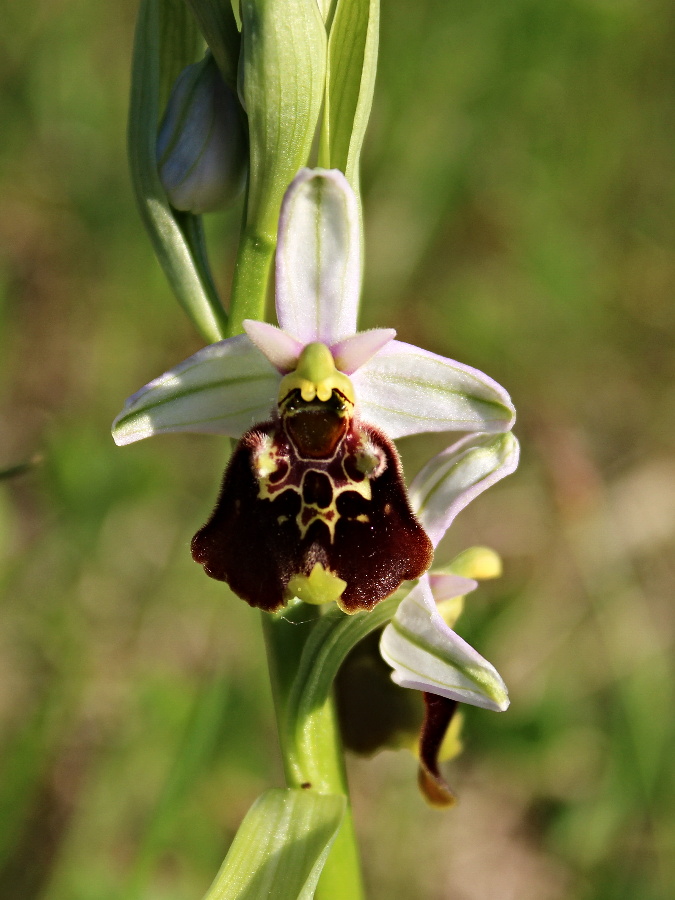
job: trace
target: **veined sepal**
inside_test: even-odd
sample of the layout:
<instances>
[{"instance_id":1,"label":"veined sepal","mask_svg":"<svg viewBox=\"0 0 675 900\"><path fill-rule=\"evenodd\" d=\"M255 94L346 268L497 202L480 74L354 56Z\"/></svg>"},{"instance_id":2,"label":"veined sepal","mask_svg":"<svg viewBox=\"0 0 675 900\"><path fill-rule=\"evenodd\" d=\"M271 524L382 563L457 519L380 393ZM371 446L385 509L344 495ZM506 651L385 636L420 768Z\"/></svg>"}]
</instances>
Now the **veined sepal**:
<instances>
[{"instance_id":1,"label":"veined sepal","mask_svg":"<svg viewBox=\"0 0 675 900\"><path fill-rule=\"evenodd\" d=\"M444 696L450 699L497 711L504 711L509 705L507 688L494 666L490 663L448 626L436 608L428 578L424 577L400 604L394 617L383 633L380 648L383 657L393 669L392 678L399 685Z\"/></svg>"},{"instance_id":2,"label":"veined sepal","mask_svg":"<svg viewBox=\"0 0 675 900\"><path fill-rule=\"evenodd\" d=\"M519 444L514 435L508 431L497 435L487 434L468 435L431 459L413 480L410 486L411 501L434 545L438 544L459 512L481 493L516 469L519 458Z\"/></svg>"}]
</instances>

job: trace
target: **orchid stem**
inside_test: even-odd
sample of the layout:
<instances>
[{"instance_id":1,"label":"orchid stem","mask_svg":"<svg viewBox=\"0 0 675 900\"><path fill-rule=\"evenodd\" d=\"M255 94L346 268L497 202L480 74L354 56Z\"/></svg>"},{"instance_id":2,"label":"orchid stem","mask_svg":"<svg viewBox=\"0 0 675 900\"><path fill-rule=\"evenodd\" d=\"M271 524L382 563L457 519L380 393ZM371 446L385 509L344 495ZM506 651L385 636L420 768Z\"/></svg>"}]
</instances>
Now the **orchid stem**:
<instances>
[{"instance_id":1,"label":"orchid stem","mask_svg":"<svg viewBox=\"0 0 675 900\"><path fill-rule=\"evenodd\" d=\"M246 227L242 233L236 260L232 286L229 322L229 336L239 335L243 330L242 322L246 319L264 320L267 295L271 269L276 242L265 235Z\"/></svg>"},{"instance_id":2,"label":"orchid stem","mask_svg":"<svg viewBox=\"0 0 675 900\"><path fill-rule=\"evenodd\" d=\"M305 723L293 720L292 709L297 708L288 703L293 688L304 646L319 617L318 608L300 604L294 608L285 609L283 616L262 614L282 754L287 785L293 788L313 789L321 793L341 794L347 799L347 806L344 818L321 875L315 894L315 900L364 900L365 896L361 875L342 748L333 698L326 698L320 708L311 711L314 741L304 743L301 737Z\"/></svg>"}]
</instances>

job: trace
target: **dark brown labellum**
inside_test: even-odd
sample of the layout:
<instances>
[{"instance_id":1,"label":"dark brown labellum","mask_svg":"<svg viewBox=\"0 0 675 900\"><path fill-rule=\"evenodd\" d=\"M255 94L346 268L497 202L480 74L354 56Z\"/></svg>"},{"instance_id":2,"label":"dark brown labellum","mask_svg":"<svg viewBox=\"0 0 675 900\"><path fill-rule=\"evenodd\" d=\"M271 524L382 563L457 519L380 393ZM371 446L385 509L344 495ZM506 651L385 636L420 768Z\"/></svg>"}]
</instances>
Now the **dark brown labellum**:
<instances>
[{"instance_id":1,"label":"dark brown labellum","mask_svg":"<svg viewBox=\"0 0 675 900\"><path fill-rule=\"evenodd\" d=\"M420 763L418 773L418 783L425 798L432 806L446 808L454 805L457 799L440 772L438 758L441 746L458 706L458 701L424 692L426 712L420 740Z\"/></svg>"},{"instance_id":2,"label":"dark brown labellum","mask_svg":"<svg viewBox=\"0 0 675 900\"><path fill-rule=\"evenodd\" d=\"M228 582L233 591L253 606L272 611L285 606L303 581L320 586L319 597L336 600L347 613L370 608L395 591L404 580L418 578L429 566L433 553L432 544L410 508L397 451L386 436L371 426L355 423L337 390L328 402L304 402L299 396L284 400L279 421L264 423L246 433L237 445L226 471L219 499L209 522L193 537L192 554L211 577Z\"/></svg>"}]
</instances>

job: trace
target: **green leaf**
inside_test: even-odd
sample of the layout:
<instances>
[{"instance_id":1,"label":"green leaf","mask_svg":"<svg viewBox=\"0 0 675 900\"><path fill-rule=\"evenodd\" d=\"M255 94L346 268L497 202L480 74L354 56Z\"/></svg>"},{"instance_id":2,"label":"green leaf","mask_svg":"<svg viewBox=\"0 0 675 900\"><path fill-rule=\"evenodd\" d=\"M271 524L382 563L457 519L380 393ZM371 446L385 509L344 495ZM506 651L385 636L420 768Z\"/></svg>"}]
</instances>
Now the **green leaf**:
<instances>
[{"instance_id":1,"label":"green leaf","mask_svg":"<svg viewBox=\"0 0 675 900\"><path fill-rule=\"evenodd\" d=\"M237 88L237 77L240 42L240 37L233 10L230 0L184 0L191 10L227 84L236 92Z\"/></svg>"},{"instance_id":2,"label":"green leaf","mask_svg":"<svg viewBox=\"0 0 675 900\"><path fill-rule=\"evenodd\" d=\"M239 829L223 864L204 900L260 900L265 897L281 900L311 900L321 872L344 815L346 800L343 796L299 789L272 789L265 792L252 806Z\"/></svg>"},{"instance_id":3,"label":"green leaf","mask_svg":"<svg viewBox=\"0 0 675 900\"><path fill-rule=\"evenodd\" d=\"M321 155L321 163L331 168L337 168L345 173L354 191L359 194L359 158L370 113L374 88L378 48L379 20L379 0L338 0L330 30L328 50L328 67Z\"/></svg>"},{"instance_id":4,"label":"green leaf","mask_svg":"<svg viewBox=\"0 0 675 900\"><path fill-rule=\"evenodd\" d=\"M156 142L159 118L176 77L185 66L195 61L201 41L192 16L182 0L142 0L137 24L134 49L128 135L129 159L133 185L142 219L152 241L158 259L177 298L201 335L209 342L220 340L226 333L227 318L217 294L209 268L200 219L188 213L180 213L172 208L161 185L156 162Z\"/></svg>"}]
</instances>

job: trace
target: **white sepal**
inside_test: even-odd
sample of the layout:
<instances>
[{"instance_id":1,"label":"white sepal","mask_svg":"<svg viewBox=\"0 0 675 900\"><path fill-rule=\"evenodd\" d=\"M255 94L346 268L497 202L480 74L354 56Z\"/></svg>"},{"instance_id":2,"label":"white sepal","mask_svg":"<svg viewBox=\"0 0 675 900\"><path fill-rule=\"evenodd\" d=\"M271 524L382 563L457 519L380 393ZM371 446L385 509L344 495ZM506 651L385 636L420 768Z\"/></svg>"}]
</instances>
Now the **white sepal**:
<instances>
[{"instance_id":1,"label":"white sepal","mask_svg":"<svg viewBox=\"0 0 675 900\"><path fill-rule=\"evenodd\" d=\"M496 669L446 624L436 609L428 578L424 576L417 585L401 603L394 617L384 630L380 644L380 651L385 660L393 669L391 677L400 686L428 692L469 704L497 711L504 711L509 705L507 688Z\"/></svg>"},{"instance_id":2,"label":"white sepal","mask_svg":"<svg viewBox=\"0 0 675 900\"><path fill-rule=\"evenodd\" d=\"M394 340L388 343L353 375L360 413L364 420L382 429L393 439L412 434L443 431L502 432L510 429L515 419L515 412L507 392L492 379L478 370L406 343Z\"/></svg>"},{"instance_id":3,"label":"white sepal","mask_svg":"<svg viewBox=\"0 0 675 900\"><path fill-rule=\"evenodd\" d=\"M469 435L431 459L416 476L410 486L409 493L412 506L434 545L439 543L457 514L477 496L497 481L514 471L517 466L519 457L519 444L511 432L495 435L489 434Z\"/></svg>"},{"instance_id":4,"label":"white sepal","mask_svg":"<svg viewBox=\"0 0 675 900\"><path fill-rule=\"evenodd\" d=\"M117 445L127 444L159 433L184 431L202 433L218 433L237 438L255 424L269 419L276 402L280 375L261 352L254 346L246 335L240 335L205 347L131 396L113 423L112 432Z\"/></svg>"},{"instance_id":5,"label":"white sepal","mask_svg":"<svg viewBox=\"0 0 675 900\"><path fill-rule=\"evenodd\" d=\"M359 218L357 200L344 175L336 170L302 169L293 181L285 194L280 214L276 263L276 311L280 327L305 344L316 341L331 345L355 333L361 280Z\"/></svg>"}]
</instances>

